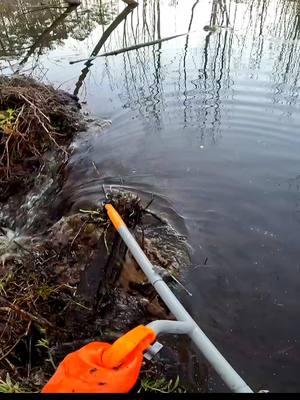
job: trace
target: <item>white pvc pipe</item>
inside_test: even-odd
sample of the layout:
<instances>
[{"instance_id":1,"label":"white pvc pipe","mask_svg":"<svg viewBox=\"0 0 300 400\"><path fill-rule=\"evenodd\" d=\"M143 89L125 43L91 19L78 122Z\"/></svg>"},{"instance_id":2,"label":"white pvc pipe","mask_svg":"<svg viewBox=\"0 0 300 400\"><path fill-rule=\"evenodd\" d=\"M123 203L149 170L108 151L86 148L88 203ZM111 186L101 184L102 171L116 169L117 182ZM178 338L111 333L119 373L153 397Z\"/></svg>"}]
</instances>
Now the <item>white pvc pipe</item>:
<instances>
[{"instance_id":1,"label":"white pvc pipe","mask_svg":"<svg viewBox=\"0 0 300 400\"><path fill-rule=\"evenodd\" d=\"M181 334L189 334L189 332L193 330L193 325L191 322L185 321L178 321L160 320L156 320L146 325L150 328L158 335L162 333Z\"/></svg>"},{"instance_id":2,"label":"white pvc pipe","mask_svg":"<svg viewBox=\"0 0 300 400\"><path fill-rule=\"evenodd\" d=\"M226 360L193 319L159 275L155 272L151 263L130 232L124 223L120 223L117 229L120 235L128 247L133 256L160 296L170 310L179 321L183 321L191 323L192 327L188 334L195 344L227 385L233 392L240 393L254 393L251 389Z\"/></svg>"}]
</instances>

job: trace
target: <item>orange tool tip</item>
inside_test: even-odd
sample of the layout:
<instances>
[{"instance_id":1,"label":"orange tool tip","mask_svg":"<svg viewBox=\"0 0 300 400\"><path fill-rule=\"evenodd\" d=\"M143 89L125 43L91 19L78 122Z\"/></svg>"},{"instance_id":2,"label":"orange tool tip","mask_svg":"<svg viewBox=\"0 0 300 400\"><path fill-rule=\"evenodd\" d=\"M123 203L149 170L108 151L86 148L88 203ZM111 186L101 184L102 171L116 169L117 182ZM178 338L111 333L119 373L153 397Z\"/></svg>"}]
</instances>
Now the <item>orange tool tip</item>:
<instances>
[{"instance_id":1,"label":"orange tool tip","mask_svg":"<svg viewBox=\"0 0 300 400\"><path fill-rule=\"evenodd\" d=\"M106 204L105 207L105 208L110 219L116 229L118 230L122 227L124 227L126 226L124 222L119 214L114 207L110 204Z\"/></svg>"}]
</instances>

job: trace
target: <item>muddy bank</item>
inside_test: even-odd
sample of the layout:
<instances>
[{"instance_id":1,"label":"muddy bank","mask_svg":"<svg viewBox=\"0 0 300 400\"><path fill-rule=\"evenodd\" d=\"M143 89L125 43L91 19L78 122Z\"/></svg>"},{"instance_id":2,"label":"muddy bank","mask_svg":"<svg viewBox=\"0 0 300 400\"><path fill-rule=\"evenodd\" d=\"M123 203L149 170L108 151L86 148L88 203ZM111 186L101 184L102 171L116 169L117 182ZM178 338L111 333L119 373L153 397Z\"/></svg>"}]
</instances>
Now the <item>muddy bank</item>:
<instances>
[{"instance_id":1,"label":"muddy bank","mask_svg":"<svg viewBox=\"0 0 300 400\"><path fill-rule=\"evenodd\" d=\"M8 77L2 76L0 80L0 213L0 224L13 230L24 227L27 222L28 213L33 207L34 203L38 203L32 213L36 214L42 211L43 199L53 196L61 187L64 176L64 167L67 162L69 155L68 147L75 133L85 128L85 124L80 111L80 105L77 98L61 90L56 90L51 86L42 84L30 78L21 76ZM40 228L32 226L32 230Z\"/></svg>"},{"instance_id":2,"label":"muddy bank","mask_svg":"<svg viewBox=\"0 0 300 400\"><path fill-rule=\"evenodd\" d=\"M0 77L0 180L1 184L0 201L4 201L17 192L28 190L33 183L34 179L46 163L45 155L54 149L56 153L66 153L66 147L70 142L75 132L83 128L78 112L80 106L75 97L46 85L41 84L29 78L19 76L11 78Z\"/></svg>"},{"instance_id":3,"label":"muddy bank","mask_svg":"<svg viewBox=\"0 0 300 400\"><path fill-rule=\"evenodd\" d=\"M58 220L49 217L52 203L64 183L64 169L69 157L68 147L74 135L85 127L77 99L65 93L23 77L0 78L0 179L1 183L0 244L0 379L6 388L7 379L11 379L24 390L39 391L53 373L57 365L66 354L93 340L112 342L124 332L140 324L146 324L155 319L173 319L128 251L108 219L100 204L93 204L87 209L74 210ZM190 264L189 251L185 238L181 236L167 223L141 203L140 199L131 193L119 191L107 195L134 234L149 258L168 282L173 285L181 270ZM142 375L136 390L183 391L177 377L182 374L180 348L167 346L159 360L145 362ZM184 356L185 362L190 363L192 355L187 351ZM186 382L194 382L194 377L183 377Z\"/></svg>"},{"instance_id":4,"label":"muddy bank","mask_svg":"<svg viewBox=\"0 0 300 400\"><path fill-rule=\"evenodd\" d=\"M1 354L0 361L4 372L9 370L15 380L19 381L30 390L39 390L54 370L54 366L69 352L92 340L112 341L128 330L140 324L146 324L155 319L173 319L131 256L103 211L96 208L62 218L44 234L8 239L9 232L1 237L1 249L2 253L0 311L2 315L0 326L1 336ZM168 226L143 210L138 198L128 193L122 193L112 197L112 202L130 227L134 230L140 244L152 262L159 267L166 279L172 281L169 272L176 274L182 265L187 265L189 261L185 240ZM147 364L145 379L162 376L166 379L174 379L180 374L178 349L168 350L167 358L160 362ZM161 238L173 236L173 250L163 241L157 240L155 232L160 229Z\"/></svg>"}]
</instances>

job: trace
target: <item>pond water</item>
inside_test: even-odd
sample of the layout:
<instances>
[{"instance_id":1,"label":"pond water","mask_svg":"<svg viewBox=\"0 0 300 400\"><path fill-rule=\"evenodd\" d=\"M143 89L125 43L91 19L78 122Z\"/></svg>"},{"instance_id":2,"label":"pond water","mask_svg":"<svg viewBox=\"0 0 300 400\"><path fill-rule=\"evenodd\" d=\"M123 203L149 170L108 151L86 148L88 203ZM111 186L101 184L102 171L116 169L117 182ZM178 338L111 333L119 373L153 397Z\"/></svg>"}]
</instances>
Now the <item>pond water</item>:
<instances>
[{"instance_id":1,"label":"pond water","mask_svg":"<svg viewBox=\"0 0 300 400\"><path fill-rule=\"evenodd\" d=\"M1 73L25 73L77 94L92 118L101 119L101 124L76 140L69 167L69 175L60 197L68 207L101 197L101 183L137 191L145 200L154 195L153 209L170 219L180 232L187 235L193 250L192 258L193 266L186 270L182 279L193 297L180 293L183 302L206 333L254 390L264 388L273 391L299 391L300 342L300 256L299 239L300 217L300 114L299 90L300 56L300 1L287 0L143 0L116 28L102 47L99 41L104 31L126 6L122 1L84 0L79 8L65 10L61 1L1 1L0 63ZM129 46L185 33L189 34L150 46L112 56L99 57L91 62L68 63ZM208 390L221 391L226 389L212 371Z\"/></svg>"}]
</instances>

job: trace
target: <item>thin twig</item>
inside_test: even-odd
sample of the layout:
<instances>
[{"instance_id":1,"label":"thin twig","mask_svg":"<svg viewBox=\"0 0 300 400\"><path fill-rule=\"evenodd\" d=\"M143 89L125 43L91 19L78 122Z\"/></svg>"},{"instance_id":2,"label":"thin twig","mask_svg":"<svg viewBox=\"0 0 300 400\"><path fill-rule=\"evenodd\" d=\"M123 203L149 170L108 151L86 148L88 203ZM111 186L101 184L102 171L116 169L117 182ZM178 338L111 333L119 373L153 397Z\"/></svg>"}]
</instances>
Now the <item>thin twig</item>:
<instances>
[{"instance_id":1,"label":"thin twig","mask_svg":"<svg viewBox=\"0 0 300 400\"><path fill-rule=\"evenodd\" d=\"M0 362L6 358L14 349L19 343L23 338L25 336L23 335L21 336L20 336L14 344L4 355L0 357Z\"/></svg>"},{"instance_id":2,"label":"thin twig","mask_svg":"<svg viewBox=\"0 0 300 400\"><path fill-rule=\"evenodd\" d=\"M71 243L70 247L71 249L75 241L81 233L83 229L87 224L88 221L84 221L84 222L81 226L77 233L73 239Z\"/></svg>"},{"instance_id":3,"label":"thin twig","mask_svg":"<svg viewBox=\"0 0 300 400\"><path fill-rule=\"evenodd\" d=\"M21 93L20 92L20 97L33 107L33 109L35 109L36 111L37 108L34 104ZM44 114L40 109L39 111L44 118L49 122L50 122L50 121L49 117Z\"/></svg>"},{"instance_id":4,"label":"thin twig","mask_svg":"<svg viewBox=\"0 0 300 400\"><path fill-rule=\"evenodd\" d=\"M24 247L14 239L13 242L15 244L21 249L31 255L33 254L32 251L29 250Z\"/></svg>"},{"instance_id":5,"label":"thin twig","mask_svg":"<svg viewBox=\"0 0 300 400\"><path fill-rule=\"evenodd\" d=\"M98 217L99 220L104 222L107 220L105 220L99 216L102 215L100 211L96 210L91 210L79 209L79 212L84 214L88 214L91 217Z\"/></svg>"},{"instance_id":6,"label":"thin twig","mask_svg":"<svg viewBox=\"0 0 300 400\"><path fill-rule=\"evenodd\" d=\"M166 225L166 221L150 210L148 209L144 209L143 211L148 214L152 216L159 221L164 225Z\"/></svg>"},{"instance_id":7,"label":"thin twig","mask_svg":"<svg viewBox=\"0 0 300 400\"><path fill-rule=\"evenodd\" d=\"M109 250L106 237L107 236L107 232L110 225L108 225L103 234L104 243L106 248L107 254L109 254Z\"/></svg>"},{"instance_id":8,"label":"thin twig","mask_svg":"<svg viewBox=\"0 0 300 400\"><path fill-rule=\"evenodd\" d=\"M52 366L55 372L57 368L57 366L55 364L51 353L52 349L49 349L48 352L49 359L48 357L47 361L49 361Z\"/></svg>"},{"instance_id":9,"label":"thin twig","mask_svg":"<svg viewBox=\"0 0 300 400\"><path fill-rule=\"evenodd\" d=\"M9 301L2 296L0 296L0 302L4 303L5 304L12 310L26 319L26 320L33 321L37 322L38 324L47 326L53 329L57 329L53 324L44 318L40 316L38 317L22 309Z\"/></svg>"},{"instance_id":10,"label":"thin twig","mask_svg":"<svg viewBox=\"0 0 300 400\"><path fill-rule=\"evenodd\" d=\"M154 200L154 196L152 192L151 195L151 199L148 204L144 207L143 211L149 208L151 204L152 204Z\"/></svg>"},{"instance_id":11,"label":"thin twig","mask_svg":"<svg viewBox=\"0 0 300 400\"><path fill-rule=\"evenodd\" d=\"M27 336L31 325L31 321L29 321L27 328L24 334L19 337L18 339L10 349L0 358L0 362L8 356L14 349L23 338L23 337Z\"/></svg>"},{"instance_id":12,"label":"thin twig","mask_svg":"<svg viewBox=\"0 0 300 400\"><path fill-rule=\"evenodd\" d=\"M98 166L96 166L94 161L92 161L92 163L93 167L96 172L99 178L100 177L101 179L101 175L97 167Z\"/></svg>"},{"instance_id":13,"label":"thin twig","mask_svg":"<svg viewBox=\"0 0 300 400\"><path fill-rule=\"evenodd\" d=\"M169 273L169 274L173 280L183 288L186 293L190 296L192 296L192 293L189 291L188 290L173 274Z\"/></svg>"}]
</instances>

